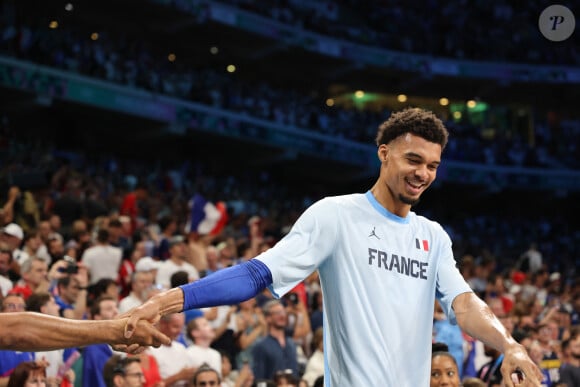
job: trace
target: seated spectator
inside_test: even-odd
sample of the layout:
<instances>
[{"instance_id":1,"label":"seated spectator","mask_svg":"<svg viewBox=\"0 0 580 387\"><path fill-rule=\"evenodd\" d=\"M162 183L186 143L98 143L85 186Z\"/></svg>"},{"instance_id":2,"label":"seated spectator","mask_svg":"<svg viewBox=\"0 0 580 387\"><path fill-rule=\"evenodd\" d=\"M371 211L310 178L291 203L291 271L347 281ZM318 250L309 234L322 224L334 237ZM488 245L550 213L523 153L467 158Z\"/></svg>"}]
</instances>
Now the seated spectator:
<instances>
[{"instance_id":1,"label":"seated spectator","mask_svg":"<svg viewBox=\"0 0 580 387\"><path fill-rule=\"evenodd\" d=\"M221 378L221 368L222 364L221 355L218 351L210 347L212 342L215 337L215 332L213 328L209 323L205 317L201 316L190 321L187 325L186 331L188 338L194 343L185 349L190 359L191 365L194 367L199 367L203 364L208 365L219 373Z\"/></svg>"},{"instance_id":2,"label":"seated spectator","mask_svg":"<svg viewBox=\"0 0 580 387\"><path fill-rule=\"evenodd\" d=\"M8 382L9 376L19 364L26 361L30 362L35 361L34 352L26 352L7 350L0 350L0 385L4 385ZM2 313L24 312L26 308L26 304L22 295L13 293L6 296L2 301Z\"/></svg>"},{"instance_id":3,"label":"seated spectator","mask_svg":"<svg viewBox=\"0 0 580 387\"><path fill-rule=\"evenodd\" d=\"M285 370L277 371L274 376L274 382L276 387L299 387L299 377L295 376L292 370L288 369L289 370Z\"/></svg>"},{"instance_id":4,"label":"seated spectator","mask_svg":"<svg viewBox=\"0 0 580 387\"><path fill-rule=\"evenodd\" d=\"M88 275L86 269L79 267L78 273L74 274L67 274L59 279L56 286L58 295L54 298L60 308L59 313L61 317L76 319L82 319L86 317L88 292L87 286L88 282ZM63 260L58 262L64 262Z\"/></svg>"},{"instance_id":5,"label":"seated spectator","mask_svg":"<svg viewBox=\"0 0 580 387\"><path fill-rule=\"evenodd\" d=\"M313 387L316 380L317 379L324 374L324 365L323 342L323 328L321 327L315 331L313 338L312 343L314 349L313 353L308 360L304 374L302 377L308 384L309 387Z\"/></svg>"},{"instance_id":6,"label":"seated spectator","mask_svg":"<svg viewBox=\"0 0 580 387\"><path fill-rule=\"evenodd\" d=\"M193 387L207 387L209 386L214 387L220 386L221 382L220 376L217 370L205 364L202 364L193 375Z\"/></svg>"},{"instance_id":7,"label":"seated spectator","mask_svg":"<svg viewBox=\"0 0 580 387\"><path fill-rule=\"evenodd\" d=\"M99 229L97 236L97 241L95 245L85 250L81 259L82 262L89 271L90 281L91 285L96 284L100 279L107 278L117 279L118 271L121 264L122 254L122 250L119 248L111 245L109 239L110 235L108 229Z\"/></svg>"},{"instance_id":8,"label":"seated spectator","mask_svg":"<svg viewBox=\"0 0 580 387\"><path fill-rule=\"evenodd\" d=\"M453 387L459 387L461 383L459 376L459 372L456 360L449 352L440 350L443 348L434 345L432 352L431 370L430 387L448 386Z\"/></svg>"},{"instance_id":9,"label":"seated spectator","mask_svg":"<svg viewBox=\"0 0 580 387\"><path fill-rule=\"evenodd\" d=\"M46 374L46 370L43 364L35 361L26 361L19 364L14 370L8 381L7 387L21 387L42 386L46 386L47 379Z\"/></svg>"},{"instance_id":10,"label":"seated spectator","mask_svg":"<svg viewBox=\"0 0 580 387\"><path fill-rule=\"evenodd\" d=\"M48 291L49 286L48 277L48 264L44 260L35 257L31 257L21 264L20 271L22 279L13 287L12 292L21 293L26 300L32 293L38 291Z\"/></svg>"},{"instance_id":11,"label":"seated spectator","mask_svg":"<svg viewBox=\"0 0 580 387\"><path fill-rule=\"evenodd\" d=\"M478 378L474 377L467 377L463 379L462 383L462 387L487 387L489 386L485 382ZM489 385L492 386L494 385Z\"/></svg>"},{"instance_id":12,"label":"seated spectator","mask_svg":"<svg viewBox=\"0 0 580 387\"><path fill-rule=\"evenodd\" d=\"M46 376L49 383L55 383L59 385L63 382L64 377L67 383L72 383L75 379L75 373L71 368L63 374L59 374L59 369L64 366L66 360L71 356L79 356L78 351L73 347L68 349L61 349L50 351L35 352L35 359L42 360L47 362L46 371ZM45 292L43 293L35 293L30 296L26 302L27 306L27 311L46 314L57 317L59 316L59 307L51 294Z\"/></svg>"},{"instance_id":13,"label":"seated spectator","mask_svg":"<svg viewBox=\"0 0 580 387\"><path fill-rule=\"evenodd\" d=\"M159 322L159 330L172 340L171 345L162 345L157 348L149 348L147 351L154 356L158 364L160 374L166 386L181 387L186 386L193 376L195 369L192 365L187 353L185 346L177 340L183 329L185 317L182 312L163 316Z\"/></svg>"},{"instance_id":14,"label":"seated spectator","mask_svg":"<svg viewBox=\"0 0 580 387\"><path fill-rule=\"evenodd\" d=\"M286 334L285 330L287 325L287 316L285 308L279 300L273 300L266 303L263 308L263 312L268 326L268 334L255 345L252 351L252 356L254 360L254 365L253 369L256 379L268 379L273 380L274 376L277 371L290 370L294 376L298 376L297 348L292 338Z\"/></svg>"},{"instance_id":15,"label":"seated spectator","mask_svg":"<svg viewBox=\"0 0 580 387\"><path fill-rule=\"evenodd\" d=\"M111 347L107 344L94 344L84 348L83 355L82 387L105 387L105 383L103 375L103 367L113 353ZM118 314L117 303L117 299L109 296L102 296L93 303L90 310L92 320L110 320L115 318Z\"/></svg>"},{"instance_id":16,"label":"seated spectator","mask_svg":"<svg viewBox=\"0 0 580 387\"><path fill-rule=\"evenodd\" d=\"M144 386L145 376L141 370L139 358L133 357L122 357L119 355L113 355L106 362L103 369L103 377L106 387L140 387Z\"/></svg>"},{"instance_id":17,"label":"seated spectator","mask_svg":"<svg viewBox=\"0 0 580 387\"><path fill-rule=\"evenodd\" d=\"M13 263L12 252L5 243L0 243L0 296L6 296L11 289L13 288L13 284L9 277L10 273Z\"/></svg>"},{"instance_id":18,"label":"seated spectator","mask_svg":"<svg viewBox=\"0 0 580 387\"><path fill-rule=\"evenodd\" d=\"M170 239L169 248L170 255L168 259L161 264L158 270L155 282L168 288L169 288L170 284L171 275L178 271L184 271L188 273L189 282L199 279L199 274L195 267L186 261L187 257L187 246L182 236L175 236Z\"/></svg>"},{"instance_id":19,"label":"seated spectator","mask_svg":"<svg viewBox=\"0 0 580 387\"><path fill-rule=\"evenodd\" d=\"M503 355L499 351L494 348L484 345L484 352L491 360L485 364L478 370L477 377L490 386L494 386L496 385L501 386L503 378L501 371L501 367L503 359Z\"/></svg>"},{"instance_id":20,"label":"seated spectator","mask_svg":"<svg viewBox=\"0 0 580 387\"><path fill-rule=\"evenodd\" d=\"M131 293L120 301L119 306L119 312L123 313L131 309L140 305L149 298L150 289L153 285L154 278L151 272L143 271L137 271L132 273L131 278Z\"/></svg>"},{"instance_id":21,"label":"seated spectator","mask_svg":"<svg viewBox=\"0 0 580 387\"><path fill-rule=\"evenodd\" d=\"M246 363L253 367L252 349L257 342L266 334L267 326L261 308L257 307L256 299L252 298L239 304L239 310L236 314L236 325L238 330L237 341L237 345L240 350L236 357L236 362L237 368L241 368Z\"/></svg>"}]
</instances>

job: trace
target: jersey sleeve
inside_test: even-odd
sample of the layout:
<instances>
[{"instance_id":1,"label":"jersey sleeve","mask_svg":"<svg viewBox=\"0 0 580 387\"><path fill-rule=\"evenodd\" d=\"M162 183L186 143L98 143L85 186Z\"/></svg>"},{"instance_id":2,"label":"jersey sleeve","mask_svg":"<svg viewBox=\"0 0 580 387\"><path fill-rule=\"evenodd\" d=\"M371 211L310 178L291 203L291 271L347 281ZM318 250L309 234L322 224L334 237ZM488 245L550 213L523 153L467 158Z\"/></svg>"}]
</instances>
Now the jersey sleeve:
<instances>
[{"instance_id":1,"label":"jersey sleeve","mask_svg":"<svg viewBox=\"0 0 580 387\"><path fill-rule=\"evenodd\" d=\"M440 230L439 240L441 241L439 248L439 261L437 270L436 289L436 295L447 317L452 324L456 324L456 318L452 306L453 300L460 294L468 292L472 292L472 290L464 279L458 269L452 252L451 241L447 233L439 226Z\"/></svg>"},{"instance_id":2,"label":"jersey sleeve","mask_svg":"<svg viewBox=\"0 0 580 387\"><path fill-rule=\"evenodd\" d=\"M338 207L331 198L325 198L313 204L301 215L288 234L273 247L256 257L266 265L272 274L272 284L268 287L275 297L281 297L318 268L331 254L337 238L337 215Z\"/></svg>"}]
</instances>

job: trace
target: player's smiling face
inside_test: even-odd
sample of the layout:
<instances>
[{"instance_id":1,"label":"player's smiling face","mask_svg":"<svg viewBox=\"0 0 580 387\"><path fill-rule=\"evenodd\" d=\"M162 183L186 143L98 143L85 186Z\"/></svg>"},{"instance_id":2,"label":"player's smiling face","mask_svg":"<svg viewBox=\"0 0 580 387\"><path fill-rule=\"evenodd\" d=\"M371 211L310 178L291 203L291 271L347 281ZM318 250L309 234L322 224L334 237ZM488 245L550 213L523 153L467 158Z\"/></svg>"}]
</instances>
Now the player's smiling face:
<instances>
[{"instance_id":1,"label":"player's smiling face","mask_svg":"<svg viewBox=\"0 0 580 387\"><path fill-rule=\"evenodd\" d=\"M440 163L442 149L440 145L426 140L421 137L410 134L406 134L394 140L389 145L384 145L385 149L383 163L383 178L394 200L407 205L415 205L419 200L421 195L430 185L435 180L437 169Z\"/></svg>"}]
</instances>

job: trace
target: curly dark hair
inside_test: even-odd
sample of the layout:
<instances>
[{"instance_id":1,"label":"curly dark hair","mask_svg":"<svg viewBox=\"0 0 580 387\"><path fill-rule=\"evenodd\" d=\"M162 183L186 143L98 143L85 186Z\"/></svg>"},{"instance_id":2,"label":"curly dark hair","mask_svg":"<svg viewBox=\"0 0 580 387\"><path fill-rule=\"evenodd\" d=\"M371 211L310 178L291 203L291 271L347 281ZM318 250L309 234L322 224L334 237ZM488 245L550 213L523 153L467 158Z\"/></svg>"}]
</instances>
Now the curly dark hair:
<instances>
[{"instance_id":1,"label":"curly dark hair","mask_svg":"<svg viewBox=\"0 0 580 387\"><path fill-rule=\"evenodd\" d=\"M384 122L379 126L376 139L377 146L388 143L402 135L408 133L421 137L428 141L440 144L443 150L447 144L448 136L448 132L441 120L432 112L418 108L407 108L398 112L392 113L388 120Z\"/></svg>"}]
</instances>

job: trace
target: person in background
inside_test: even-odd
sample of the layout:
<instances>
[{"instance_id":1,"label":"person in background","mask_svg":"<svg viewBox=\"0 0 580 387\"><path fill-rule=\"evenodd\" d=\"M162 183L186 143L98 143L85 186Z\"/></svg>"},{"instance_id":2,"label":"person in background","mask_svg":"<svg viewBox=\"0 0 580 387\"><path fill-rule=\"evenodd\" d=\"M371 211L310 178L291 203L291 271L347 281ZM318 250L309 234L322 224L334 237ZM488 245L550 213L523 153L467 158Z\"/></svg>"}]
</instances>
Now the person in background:
<instances>
[{"instance_id":1,"label":"person in background","mask_svg":"<svg viewBox=\"0 0 580 387\"><path fill-rule=\"evenodd\" d=\"M459 387L461 384L457 363L454 357L448 352L434 349L432 354L431 367L430 387L440 387L444 386L451 387Z\"/></svg>"},{"instance_id":2,"label":"person in background","mask_svg":"<svg viewBox=\"0 0 580 387\"><path fill-rule=\"evenodd\" d=\"M187 325L186 330L187 335L193 344L187 347L186 350L192 366L197 368L203 364L206 364L219 372L221 378L221 368L222 364L221 355L218 351L210 347L212 342L215 337L215 332L213 328L209 323L205 317L201 316L191 320Z\"/></svg>"},{"instance_id":3,"label":"person in background","mask_svg":"<svg viewBox=\"0 0 580 387\"><path fill-rule=\"evenodd\" d=\"M176 313L163 316L159 322L159 330L172 340L169 344L163 345L158 348L151 348L147 351L156 358L159 368L159 372L163 380L167 387L185 387L193 376L195 369L192 365L184 345L176 340L183 330L185 316L181 313Z\"/></svg>"},{"instance_id":4,"label":"person in background","mask_svg":"<svg viewBox=\"0 0 580 387\"><path fill-rule=\"evenodd\" d=\"M502 383L501 364L503 360L503 356L500 352L495 349L485 345L484 346L485 355L489 357L491 360L482 366L478 372L477 375L478 378L487 383L488 386L501 386Z\"/></svg>"},{"instance_id":5,"label":"person in background","mask_svg":"<svg viewBox=\"0 0 580 387\"><path fill-rule=\"evenodd\" d=\"M22 294L26 300L33 292L47 292L50 284L48 278L48 264L44 260L35 257L31 257L21 264L20 272L22 279L15 285L11 291L17 293Z\"/></svg>"},{"instance_id":6,"label":"person in background","mask_svg":"<svg viewBox=\"0 0 580 387\"><path fill-rule=\"evenodd\" d=\"M121 263L122 255L122 251L120 248L112 246L109 241L109 231L106 229L99 229L97 236L97 241L95 245L87 249L82 256L81 261L88 270L90 278L90 285L97 283L101 278L109 278L116 279L118 276L118 271Z\"/></svg>"},{"instance_id":7,"label":"person in background","mask_svg":"<svg viewBox=\"0 0 580 387\"><path fill-rule=\"evenodd\" d=\"M254 363L253 368L254 376L258 379L274 379L275 372L283 370L291 370L294 376L298 376L297 348L292 338L286 334L287 318L286 311L282 303L278 300L273 300L266 303L263 308L263 311L268 327L267 335L256 344L252 350L252 355Z\"/></svg>"},{"instance_id":8,"label":"person in background","mask_svg":"<svg viewBox=\"0 0 580 387\"><path fill-rule=\"evenodd\" d=\"M122 357L119 355L112 355L105 364L103 368L103 378L106 387L145 387L145 376L141 370L139 358L131 357Z\"/></svg>"},{"instance_id":9,"label":"person in background","mask_svg":"<svg viewBox=\"0 0 580 387\"><path fill-rule=\"evenodd\" d=\"M312 343L314 350L312 354L308 360L302 379L307 382L309 387L313 387L314 383L318 377L324 375L324 356L323 352L324 348L323 341L323 328L321 327L314 332Z\"/></svg>"},{"instance_id":10,"label":"person in background","mask_svg":"<svg viewBox=\"0 0 580 387\"><path fill-rule=\"evenodd\" d=\"M13 263L12 252L5 243L0 243L0 295L5 297L13 287L13 282L9 279L10 272L12 268Z\"/></svg>"},{"instance_id":11,"label":"person in background","mask_svg":"<svg viewBox=\"0 0 580 387\"><path fill-rule=\"evenodd\" d=\"M48 381L52 383L67 385L74 383L75 377L74 371L70 369L64 373L59 373L59 369L64 366L65 360L72 356L78 356L78 351L74 348L68 348L49 351L35 351L35 359L46 361L46 376ZM27 311L41 313L57 317L59 316L59 307L50 293L35 293L30 296L26 302L27 307ZM62 383L65 378L67 383Z\"/></svg>"},{"instance_id":12,"label":"person in background","mask_svg":"<svg viewBox=\"0 0 580 387\"><path fill-rule=\"evenodd\" d=\"M8 381L7 387L45 387L50 386L47 384L46 369L43 363L32 361L26 361L21 363L15 368Z\"/></svg>"},{"instance_id":13,"label":"person in background","mask_svg":"<svg viewBox=\"0 0 580 387\"><path fill-rule=\"evenodd\" d=\"M83 353L82 387L106 387L103 375L103 367L107 361L113 354L111 347L107 344L94 344L84 348ZM98 321L114 319L118 314L117 303L117 299L107 296L102 296L93 303L90 310L92 319Z\"/></svg>"},{"instance_id":14,"label":"person in background","mask_svg":"<svg viewBox=\"0 0 580 387\"><path fill-rule=\"evenodd\" d=\"M149 296L149 289L153 286L154 278L151 272L143 271L137 271L132 274L131 285L131 293L126 297L120 300L119 307L119 312L123 313L142 304Z\"/></svg>"},{"instance_id":15,"label":"person in background","mask_svg":"<svg viewBox=\"0 0 580 387\"><path fill-rule=\"evenodd\" d=\"M7 377L11 374L18 364L27 361L36 361L34 352L10 350L0 350L0 385L6 385L9 378ZM2 300L2 311L0 315L8 315L26 310L26 304L25 300L21 294L11 293ZM14 332L5 331L4 333L7 337L14 335ZM21 331L27 334L26 326L20 326Z\"/></svg>"},{"instance_id":16,"label":"person in background","mask_svg":"<svg viewBox=\"0 0 580 387\"><path fill-rule=\"evenodd\" d=\"M256 298L252 298L240 303L238 312L236 314L236 325L238 330L237 341L237 345L240 350L236 356L236 362L237 368L241 368L245 364L249 364L251 368L253 366L252 349L257 342L267 333L267 325L261 308L257 307Z\"/></svg>"},{"instance_id":17,"label":"person in background","mask_svg":"<svg viewBox=\"0 0 580 387\"><path fill-rule=\"evenodd\" d=\"M580 386L580 327L575 327L571 332L569 340L569 353L570 355L567 363L562 365L560 369L560 382L568 386Z\"/></svg>"},{"instance_id":18,"label":"person in background","mask_svg":"<svg viewBox=\"0 0 580 387\"><path fill-rule=\"evenodd\" d=\"M193 375L192 384L193 387L218 387L221 383L221 379L219 374L217 370L205 364L201 365Z\"/></svg>"}]
</instances>

